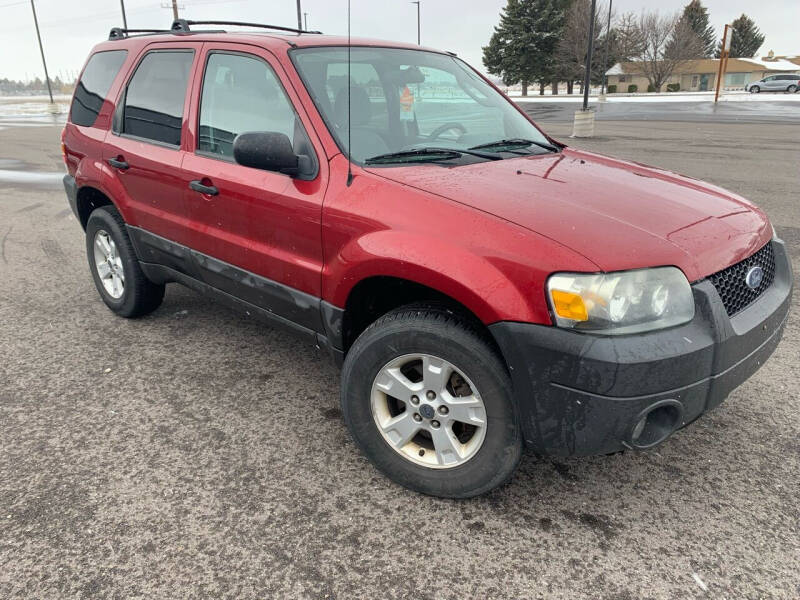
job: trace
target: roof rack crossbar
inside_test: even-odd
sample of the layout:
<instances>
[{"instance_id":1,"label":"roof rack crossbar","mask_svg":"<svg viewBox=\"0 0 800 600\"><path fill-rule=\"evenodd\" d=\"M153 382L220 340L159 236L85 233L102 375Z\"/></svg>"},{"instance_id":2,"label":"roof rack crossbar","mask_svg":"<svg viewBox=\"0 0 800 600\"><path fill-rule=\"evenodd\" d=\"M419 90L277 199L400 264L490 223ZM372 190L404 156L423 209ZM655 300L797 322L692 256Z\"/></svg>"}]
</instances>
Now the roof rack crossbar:
<instances>
[{"instance_id":1,"label":"roof rack crossbar","mask_svg":"<svg viewBox=\"0 0 800 600\"><path fill-rule=\"evenodd\" d=\"M186 32L190 31L190 26L195 25L219 25L240 26L260 28L282 31L301 34L321 34L321 31L300 29L274 25L258 23L242 22L237 21L195 20L178 19L173 22L172 29L173 32Z\"/></svg>"},{"instance_id":2,"label":"roof rack crossbar","mask_svg":"<svg viewBox=\"0 0 800 600\"><path fill-rule=\"evenodd\" d=\"M110 30L108 40L115 40L129 37L129 34L143 34L166 33L171 33L171 30L155 29L128 29L115 27Z\"/></svg>"}]
</instances>

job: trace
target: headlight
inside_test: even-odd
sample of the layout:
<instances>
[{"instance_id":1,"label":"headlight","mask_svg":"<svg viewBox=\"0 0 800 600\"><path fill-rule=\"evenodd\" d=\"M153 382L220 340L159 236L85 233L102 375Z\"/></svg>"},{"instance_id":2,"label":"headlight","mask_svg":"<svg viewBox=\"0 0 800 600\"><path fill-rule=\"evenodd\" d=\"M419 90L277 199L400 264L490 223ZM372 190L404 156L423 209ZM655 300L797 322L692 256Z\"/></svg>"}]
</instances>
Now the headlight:
<instances>
[{"instance_id":1,"label":"headlight","mask_svg":"<svg viewBox=\"0 0 800 600\"><path fill-rule=\"evenodd\" d=\"M694 317L694 301L690 285L684 274L676 267L661 267L655 268L602 274L560 273L551 276L547 283L548 300L558 326L611 335L628 334L664 328L686 323Z\"/></svg>"}]
</instances>

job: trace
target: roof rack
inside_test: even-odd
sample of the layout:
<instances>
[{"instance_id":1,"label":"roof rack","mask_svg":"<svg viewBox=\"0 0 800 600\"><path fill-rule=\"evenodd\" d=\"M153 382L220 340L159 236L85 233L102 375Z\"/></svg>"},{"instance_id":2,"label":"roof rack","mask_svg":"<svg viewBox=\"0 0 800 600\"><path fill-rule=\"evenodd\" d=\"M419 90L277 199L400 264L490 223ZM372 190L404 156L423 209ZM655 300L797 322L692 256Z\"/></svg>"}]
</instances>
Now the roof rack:
<instances>
[{"instance_id":1,"label":"roof rack","mask_svg":"<svg viewBox=\"0 0 800 600\"><path fill-rule=\"evenodd\" d=\"M260 28L282 31L300 34L321 34L321 31L300 29L274 25L258 23L231 21L202 20L198 21L182 19L178 19L173 22L171 32L187 32L191 31L190 26L195 25L221 25L240 26Z\"/></svg>"}]
</instances>

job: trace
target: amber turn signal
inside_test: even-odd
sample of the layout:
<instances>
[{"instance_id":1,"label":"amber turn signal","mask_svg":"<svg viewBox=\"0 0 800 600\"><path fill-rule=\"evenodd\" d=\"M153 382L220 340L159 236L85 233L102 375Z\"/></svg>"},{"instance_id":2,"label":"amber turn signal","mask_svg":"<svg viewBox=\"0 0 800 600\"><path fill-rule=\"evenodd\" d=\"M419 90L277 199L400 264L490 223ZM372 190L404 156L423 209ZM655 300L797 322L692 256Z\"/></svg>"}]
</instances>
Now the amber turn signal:
<instances>
[{"instance_id":1,"label":"amber turn signal","mask_svg":"<svg viewBox=\"0 0 800 600\"><path fill-rule=\"evenodd\" d=\"M554 309L560 317L577 321L588 321L588 311L586 306L582 297L576 293L559 290L551 290L551 293Z\"/></svg>"}]
</instances>

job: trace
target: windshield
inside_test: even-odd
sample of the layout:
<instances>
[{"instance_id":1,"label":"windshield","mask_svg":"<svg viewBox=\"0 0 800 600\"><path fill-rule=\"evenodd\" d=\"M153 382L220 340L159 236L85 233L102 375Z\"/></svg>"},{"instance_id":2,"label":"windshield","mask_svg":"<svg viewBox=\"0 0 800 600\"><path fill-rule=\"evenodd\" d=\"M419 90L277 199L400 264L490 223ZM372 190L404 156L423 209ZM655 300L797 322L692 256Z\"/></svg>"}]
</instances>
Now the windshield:
<instances>
[{"instance_id":1,"label":"windshield","mask_svg":"<svg viewBox=\"0 0 800 600\"><path fill-rule=\"evenodd\" d=\"M531 140L530 151L522 144L513 145L513 155L542 152L542 146L551 147L544 135L500 94L460 60L452 56L430 52L395 48L351 47L350 75L351 159L360 164L379 156L383 162L392 163L384 155L431 148L466 151L477 146L493 145L503 140ZM348 100L347 96L348 60L346 47L318 47L293 50L291 56L320 113L343 151L348 152ZM504 143L490 150L504 152Z\"/></svg>"}]
</instances>

